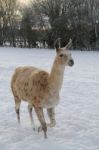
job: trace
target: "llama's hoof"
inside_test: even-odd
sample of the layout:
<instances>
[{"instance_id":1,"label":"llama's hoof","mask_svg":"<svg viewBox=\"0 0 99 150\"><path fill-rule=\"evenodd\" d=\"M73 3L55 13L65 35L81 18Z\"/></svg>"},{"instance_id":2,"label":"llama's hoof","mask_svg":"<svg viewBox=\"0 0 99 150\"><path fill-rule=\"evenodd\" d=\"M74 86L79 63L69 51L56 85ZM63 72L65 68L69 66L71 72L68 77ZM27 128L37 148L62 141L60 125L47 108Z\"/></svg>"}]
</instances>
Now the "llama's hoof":
<instances>
[{"instance_id":1,"label":"llama's hoof","mask_svg":"<svg viewBox=\"0 0 99 150\"><path fill-rule=\"evenodd\" d=\"M40 127L42 126L38 127L38 132L41 132L42 131L42 127Z\"/></svg>"},{"instance_id":2,"label":"llama's hoof","mask_svg":"<svg viewBox=\"0 0 99 150\"><path fill-rule=\"evenodd\" d=\"M33 131L36 131L35 127L33 127Z\"/></svg>"},{"instance_id":3,"label":"llama's hoof","mask_svg":"<svg viewBox=\"0 0 99 150\"><path fill-rule=\"evenodd\" d=\"M56 123L54 121L53 123L49 123L48 122L47 127L52 127L50 128L55 127Z\"/></svg>"}]
</instances>

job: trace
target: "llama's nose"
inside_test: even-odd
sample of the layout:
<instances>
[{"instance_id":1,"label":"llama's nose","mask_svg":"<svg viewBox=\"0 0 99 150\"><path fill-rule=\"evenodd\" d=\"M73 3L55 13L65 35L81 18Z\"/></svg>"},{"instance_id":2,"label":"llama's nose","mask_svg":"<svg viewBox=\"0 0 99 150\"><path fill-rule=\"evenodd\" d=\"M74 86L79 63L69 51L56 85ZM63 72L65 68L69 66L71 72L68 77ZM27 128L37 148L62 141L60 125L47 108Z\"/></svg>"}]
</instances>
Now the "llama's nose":
<instances>
[{"instance_id":1,"label":"llama's nose","mask_svg":"<svg viewBox=\"0 0 99 150\"><path fill-rule=\"evenodd\" d=\"M75 60L71 59L69 61L69 66L73 66L74 65L74 61Z\"/></svg>"}]
</instances>

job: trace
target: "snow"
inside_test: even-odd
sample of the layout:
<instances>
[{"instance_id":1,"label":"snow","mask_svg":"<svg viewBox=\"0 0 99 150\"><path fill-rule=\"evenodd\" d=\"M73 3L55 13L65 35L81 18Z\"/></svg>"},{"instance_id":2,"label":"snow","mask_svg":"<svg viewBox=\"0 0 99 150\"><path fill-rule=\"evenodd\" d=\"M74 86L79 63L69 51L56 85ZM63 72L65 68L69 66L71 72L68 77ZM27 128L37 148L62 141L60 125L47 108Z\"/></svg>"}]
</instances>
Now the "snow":
<instances>
[{"instance_id":1,"label":"snow","mask_svg":"<svg viewBox=\"0 0 99 150\"><path fill-rule=\"evenodd\" d=\"M90 52L72 51L72 53L75 63L74 67L67 67L65 71L64 80L61 93L61 99L59 104L56 108L56 119L57 123L56 127L52 128L48 128L48 138L46 141L43 137L43 133L39 133L32 131L29 117L27 109L27 103L22 102L21 109L21 126L17 124L16 115L14 109L14 102L12 94L10 87L10 82L13 71L18 66L32 65L49 71L51 68L55 54L55 50L32 49L8 48L0 48L0 149L5 150L54 150L99 150L99 52ZM40 125L34 113L34 118L37 126ZM48 119L46 114L47 121Z\"/></svg>"}]
</instances>

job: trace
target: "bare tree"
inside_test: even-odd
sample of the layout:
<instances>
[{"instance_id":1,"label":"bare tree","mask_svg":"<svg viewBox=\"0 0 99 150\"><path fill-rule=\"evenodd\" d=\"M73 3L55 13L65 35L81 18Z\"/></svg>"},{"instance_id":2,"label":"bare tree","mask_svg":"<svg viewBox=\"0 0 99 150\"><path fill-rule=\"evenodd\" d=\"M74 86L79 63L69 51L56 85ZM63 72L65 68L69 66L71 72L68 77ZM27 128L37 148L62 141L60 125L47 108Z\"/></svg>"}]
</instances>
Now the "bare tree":
<instances>
[{"instance_id":1,"label":"bare tree","mask_svg":"<svg viewBox=\"0 0 99 150\"><path fill-rule=\"evenodd\" d=\"M17 15L16 12L18 7L17 6L17 1L15 0L0 0L0 12L1 10L0 16L0 20L2 21L0 21L2 28L1 26L2 31L1 29L2 33L2 38L3 42L9 38L8 36L8 32L9 32L11 41L13 41L12 44L14 46L15 46L14 37L14 33L13 35L15 25L16 15Z\"/></svg>"}]
</instances>

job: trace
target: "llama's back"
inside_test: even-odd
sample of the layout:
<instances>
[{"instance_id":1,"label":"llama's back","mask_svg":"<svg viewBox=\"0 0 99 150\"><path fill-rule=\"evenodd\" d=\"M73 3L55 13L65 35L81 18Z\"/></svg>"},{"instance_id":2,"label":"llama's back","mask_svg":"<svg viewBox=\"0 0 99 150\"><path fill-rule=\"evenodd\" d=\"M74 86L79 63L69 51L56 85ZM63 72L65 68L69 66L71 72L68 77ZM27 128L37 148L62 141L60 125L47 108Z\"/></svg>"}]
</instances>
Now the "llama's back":
<instances>
[{"instance_id":1,"label":"llama's back","mask_svg":"<svg viewBox=\"0 0 99 150\"><path fill-rule=\"evenodd\" d=\"M32 100L37 97L41 97L43 100L44 95L46 92L48 88L49 82L49 74L46 72L42 70L37 69L39 68L31 67L20 67L16 69L14 75L13 74L11 85L14 96L20 97L18 98L21 99L28 101L28 100Z\"/></svg>"}]
</instances>

